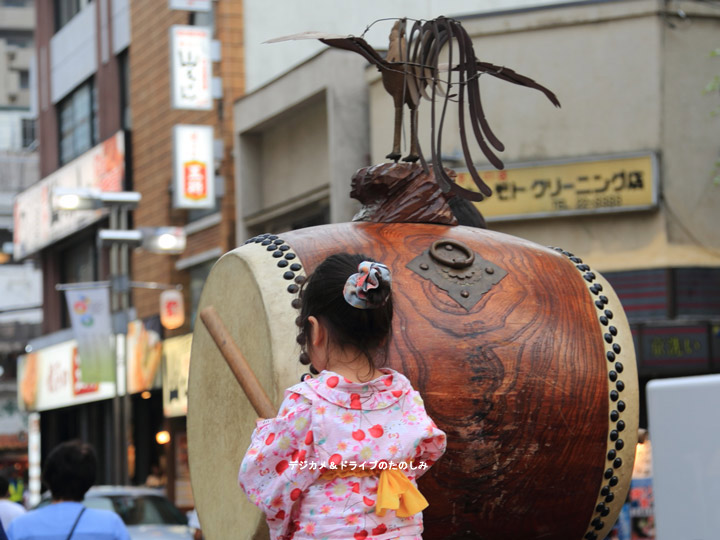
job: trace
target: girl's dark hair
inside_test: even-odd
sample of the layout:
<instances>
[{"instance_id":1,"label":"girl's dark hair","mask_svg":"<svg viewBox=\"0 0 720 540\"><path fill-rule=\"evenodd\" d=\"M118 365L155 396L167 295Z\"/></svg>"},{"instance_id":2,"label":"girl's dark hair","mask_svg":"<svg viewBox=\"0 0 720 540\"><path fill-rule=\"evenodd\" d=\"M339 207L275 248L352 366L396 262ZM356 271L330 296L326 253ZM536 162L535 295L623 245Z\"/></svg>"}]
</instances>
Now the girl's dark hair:
<instances>
[{"instance_id":1,"label":"girl's dark hair","mask_svg":"<svg viewBox=\"0 0 720 540\"><path fill-rule=\"evenodd\" d=\"M49 488L54 500L82 501L85 494L95 481L97 466L97 459L94 449L90 445L77 440L62 443L53 449L48 456L43 472L43 479Z\"/></svg>"},{"instance_id":2,"label":"girl's dark hair","mask_svg":"<svg viewBox=\"0 0 720 540\"><path fill-rule=\"evenodd\" d=\"M328 329L330 340L340 348L353 347L360 351L367 359L371 369L381 366L385 363L391 334L393 311L391 284L381 280L379 287L368 292L368 299L373 303L380 303L379 307L371 309L361 309L351 306L342 295L348 276L358 272L358 265L364 261L376 262L371 258L361 254L340 253L328 257L315 270L304 284L301 294L300 333L297 340L305 350L310 332L308 317L315 316Z\"/></svg>"}]
</instances>

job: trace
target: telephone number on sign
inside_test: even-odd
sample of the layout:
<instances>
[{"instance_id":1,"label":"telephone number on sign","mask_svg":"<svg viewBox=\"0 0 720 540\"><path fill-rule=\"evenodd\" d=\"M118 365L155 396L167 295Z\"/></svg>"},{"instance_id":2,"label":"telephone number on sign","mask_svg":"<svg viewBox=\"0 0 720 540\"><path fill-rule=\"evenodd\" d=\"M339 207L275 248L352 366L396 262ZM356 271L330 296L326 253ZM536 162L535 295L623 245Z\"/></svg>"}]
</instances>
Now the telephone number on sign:
<instances>
[{"instance_id":1,"label":"telephone number on sign","mask_svg":"<svg viewBox=\"0 0 720 540\"><path fill-rule=\"evenodd\" d=\"M581 197L577 199L577 209L592 209L614 207L622 206L622 197L619 195L611 195L613 196L591 197Z\"/></svg>"}]
</instances>

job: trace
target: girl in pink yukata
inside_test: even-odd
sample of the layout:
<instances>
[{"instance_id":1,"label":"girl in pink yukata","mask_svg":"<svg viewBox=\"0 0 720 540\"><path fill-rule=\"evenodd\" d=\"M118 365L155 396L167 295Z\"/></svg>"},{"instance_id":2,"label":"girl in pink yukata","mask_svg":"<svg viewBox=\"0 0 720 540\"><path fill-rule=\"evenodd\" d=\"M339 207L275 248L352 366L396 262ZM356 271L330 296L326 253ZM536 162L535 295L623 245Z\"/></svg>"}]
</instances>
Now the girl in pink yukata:
<instances>
[{"instance_id":1,"label":"girl in pink yukata","mask_svg":"<svg viewBox=\"0 0 720 540\"><path fill-rule=\"evenodd\" d=\"M426 413L421 397L402 373L382 367L386 360L391 331L393 311L390 273L387 267L364 256L344 253L331 256L321 263L303 286L299 341L304 349L300 359L318 375L288 389L277 418L259 419L239 472L239 483L251 501L265 512L272 539L287 540L391 539L420 540L423 529L422 510L428 503L417 489L416 481L445 451L446 437Z\"/></svg>"}]
</instances>

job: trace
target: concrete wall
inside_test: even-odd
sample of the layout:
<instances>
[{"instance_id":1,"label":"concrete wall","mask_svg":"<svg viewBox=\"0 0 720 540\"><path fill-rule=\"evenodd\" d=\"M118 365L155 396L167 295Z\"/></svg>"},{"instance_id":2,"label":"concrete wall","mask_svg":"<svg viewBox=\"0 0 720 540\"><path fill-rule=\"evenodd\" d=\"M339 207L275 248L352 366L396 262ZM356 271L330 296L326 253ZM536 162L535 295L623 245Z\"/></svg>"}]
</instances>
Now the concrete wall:
<instances>
[{"instance_id":1,"label":"concrete wall","mask_svg":"<svg viewBox=\"0 0 720 540\"><path fill-rule=\"evenodd\" d=\"M112 53L117 54L129 46L131 37L130 32L130 0L105 0L110 2L111 16Z\"/></svg>"},{"instance_id":2,"label":"concrete wall","mask_svg":"<svg viewBox=\"0 0 720 540\"><path fill-rule=\"evenodd\" d=\"M720 116L710 114L720 103L718 94L703 96L700 91L714 76L720 74L720 58L710 58L709 52L717 48L720 41L720 10L711 10L709 19L694 15L693 5L682 5L690 13L689 20L674 20L676 28L666 28L663 35L663 70L661 82L663 93L661 124L661 142L663 150L664 210L667 215L667 235L671 244L695 244L716 258L720 253L720 186L713 183L715 163L720 159Z\"/></svg>"},{"instance_id":3,"label":"concrete wall","mask_svg":"<svg viewBox=\"0 0 720 540\"><path fill-rule=\"evenodd\" d=\"M32 46L32 35L34 27L34 15L35 11L33 6L17 7L0 6L0 106L25 107L30 106L30 88L21 88L20 77L20 72L28 72L31 68L31 59L34 53ZM24 42L19 44L18 40Z\"/></svg>"},{"instance_id":4,"label":"concrete wall","mask_svg":"<svg viewBox=\"0 0 720 540\"><path fill-rule=\"evenodd\" d=\"M0 32L12 30L32 30L34 27L34 16L35 11L33 6L20 7L16 6L0 6Z\"/></svg>"},{"instance_id":5,"label":"concrete wall","mask_svg":"<svg viewBox=\"0 0 720 540\"><path fill-rule=\"evenodd\" d=\"M97 70L98 62L97 39L97 8L95 2L89 4L78 13L50 38L51 100L55 104L68 94L89 77Z\"/></svg>"},{"instance_id":6,"label":"concrete wall","mask_svg":"<svg viewBox=\"0 0 720 540\"><path fill-rule=\"evenodd\" d=\"M30 111L26 109L10 109L6 110L0 110L0 151L11 150L18 150L22 149L23 137L23 133L22 129L23 119L32 119L32 115Z\"/></svg>"},{"instance_id":7,"label":"concrete wall","mask_svg":"<svg viewBox=\"0 0 720 540\"><path fill-rule=\"evenodd\" d=\"M261 159L262 174L259 188L261 193L261 206L256 211L284 203L288 199L292 199L312 191L329 185L327 113L325 100L319 96L300 109L289 115L264 132L262 136Z\"/></svg>"},{"instance_id":8,"label":"concrete wall","mask_svg":"<svg viewBox=\"0 0 720 540\"><path fill-rule=\"evenodd\" d=\"M364 70L367 62L359 56L327 49L294 70L239 100L234 107L236 137L237 237L241 242L253 227L278 226L271 221L279 216L299 216L296 212L303 208L329 204L331 222L349 221L358 207L349 197L351 176L359 168L369 163L366 84ZM293 43L282 43L277 45L292 48Z\"/></svg>"},{"instance_id":9,"label":"concrete wall","mask_svg":"<svg viewBox=\"0 0 720 540\"><path fill-rule=\"evenodd\" d=\"M24 88L22 88L21 79L21 73L24 72L29 75L32 58L34 52L32 48L21 48L11 45L6 41L0 38L0 106L27 107L30 105L30 93L29 84Z\"/></svg>"},{"instance_id":10,"label":"concrete wall","mask_svg":"<svg viewBox=\"0 0 720 540\"><path fill-rule=\"evenodd\" d=\"M324 46L316 40L294 42L292 48L285 48L277 44L269 45L263 42L276 37L313 30L344 35L361 35L368 25L377 19L407 17L419 19L427 19L442 15L451 16L557 3L558 0L454 0L367 0L361 2L345 2L341 4L333 0L244 0L246 18L245 35L245 47L247 55L247 90L253 91L322 50ZM386 48L391 22L375 25L365 36L374 47Z\"/></svg>"},{"instance_id":11,"label":"concrete wall","mask_svg":"<svg viewBox=\"0 0 720 540\"><path fill-rule=\"evenodd\" d=\"M684 265L716 265L720 263L720 235L713 234L720 226L719 206L720 186L711 185L710 172L718 154L719 118L709 116L713 103L700 97L702 88L719 69L707 56L720 32L720 12L690 3L679 3L689 18L670 28L676 12L664 13L665 2L650 0L571 5L530 12L482 17L462 21L473 38L476 55L482 60L509 67L538 81L555 91L563 106L558 111L539 93L486 77L481 80L481 93L488 121L507 149L500 155L510 169L513 162L573 159L619 153L655 151L661 155L660 179L664 196L657 211L492 223L492 229L573 251L599 271ZM390 149L392 137L392 103L374 71L369 69L371 142L372 161L379 163ZM444 154L458 154L460 147L456 116L449 112L443 138ZM420 104L420 140L429 155L429 102ZM487 162L475 145L473 154L480 169Z\"/></svg>"}]
</instances>

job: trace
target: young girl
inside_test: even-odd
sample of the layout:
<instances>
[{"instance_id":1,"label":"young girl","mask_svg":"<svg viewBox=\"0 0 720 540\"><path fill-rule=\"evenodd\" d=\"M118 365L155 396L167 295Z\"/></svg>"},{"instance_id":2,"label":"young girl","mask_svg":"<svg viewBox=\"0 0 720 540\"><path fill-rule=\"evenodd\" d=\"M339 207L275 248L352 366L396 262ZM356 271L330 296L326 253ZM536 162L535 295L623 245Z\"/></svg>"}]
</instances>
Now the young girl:
<instances>
[{"instance_id":1,"label":"young girl","mask_svg":"<svg viewBox=\"0 0 720 540\"><path fill-rule=\"evenodd\" d=\"M445 435L427 415L420 395L403 375L391 369L379 367L386 361L393 313L390 272L387 267L364 256L345 253L331 256L321 263L303 287L298 342L304 347L301 362L310 364L320 375L305 380L287 390L278 416L273 419L259 419L239 472L239 483L251 501L265 512L272 539L347 539L406 540L420 539L423 528L421 511L428 503L417 489L416 481L445 451Z\"/></svg>"}]
</instances>

